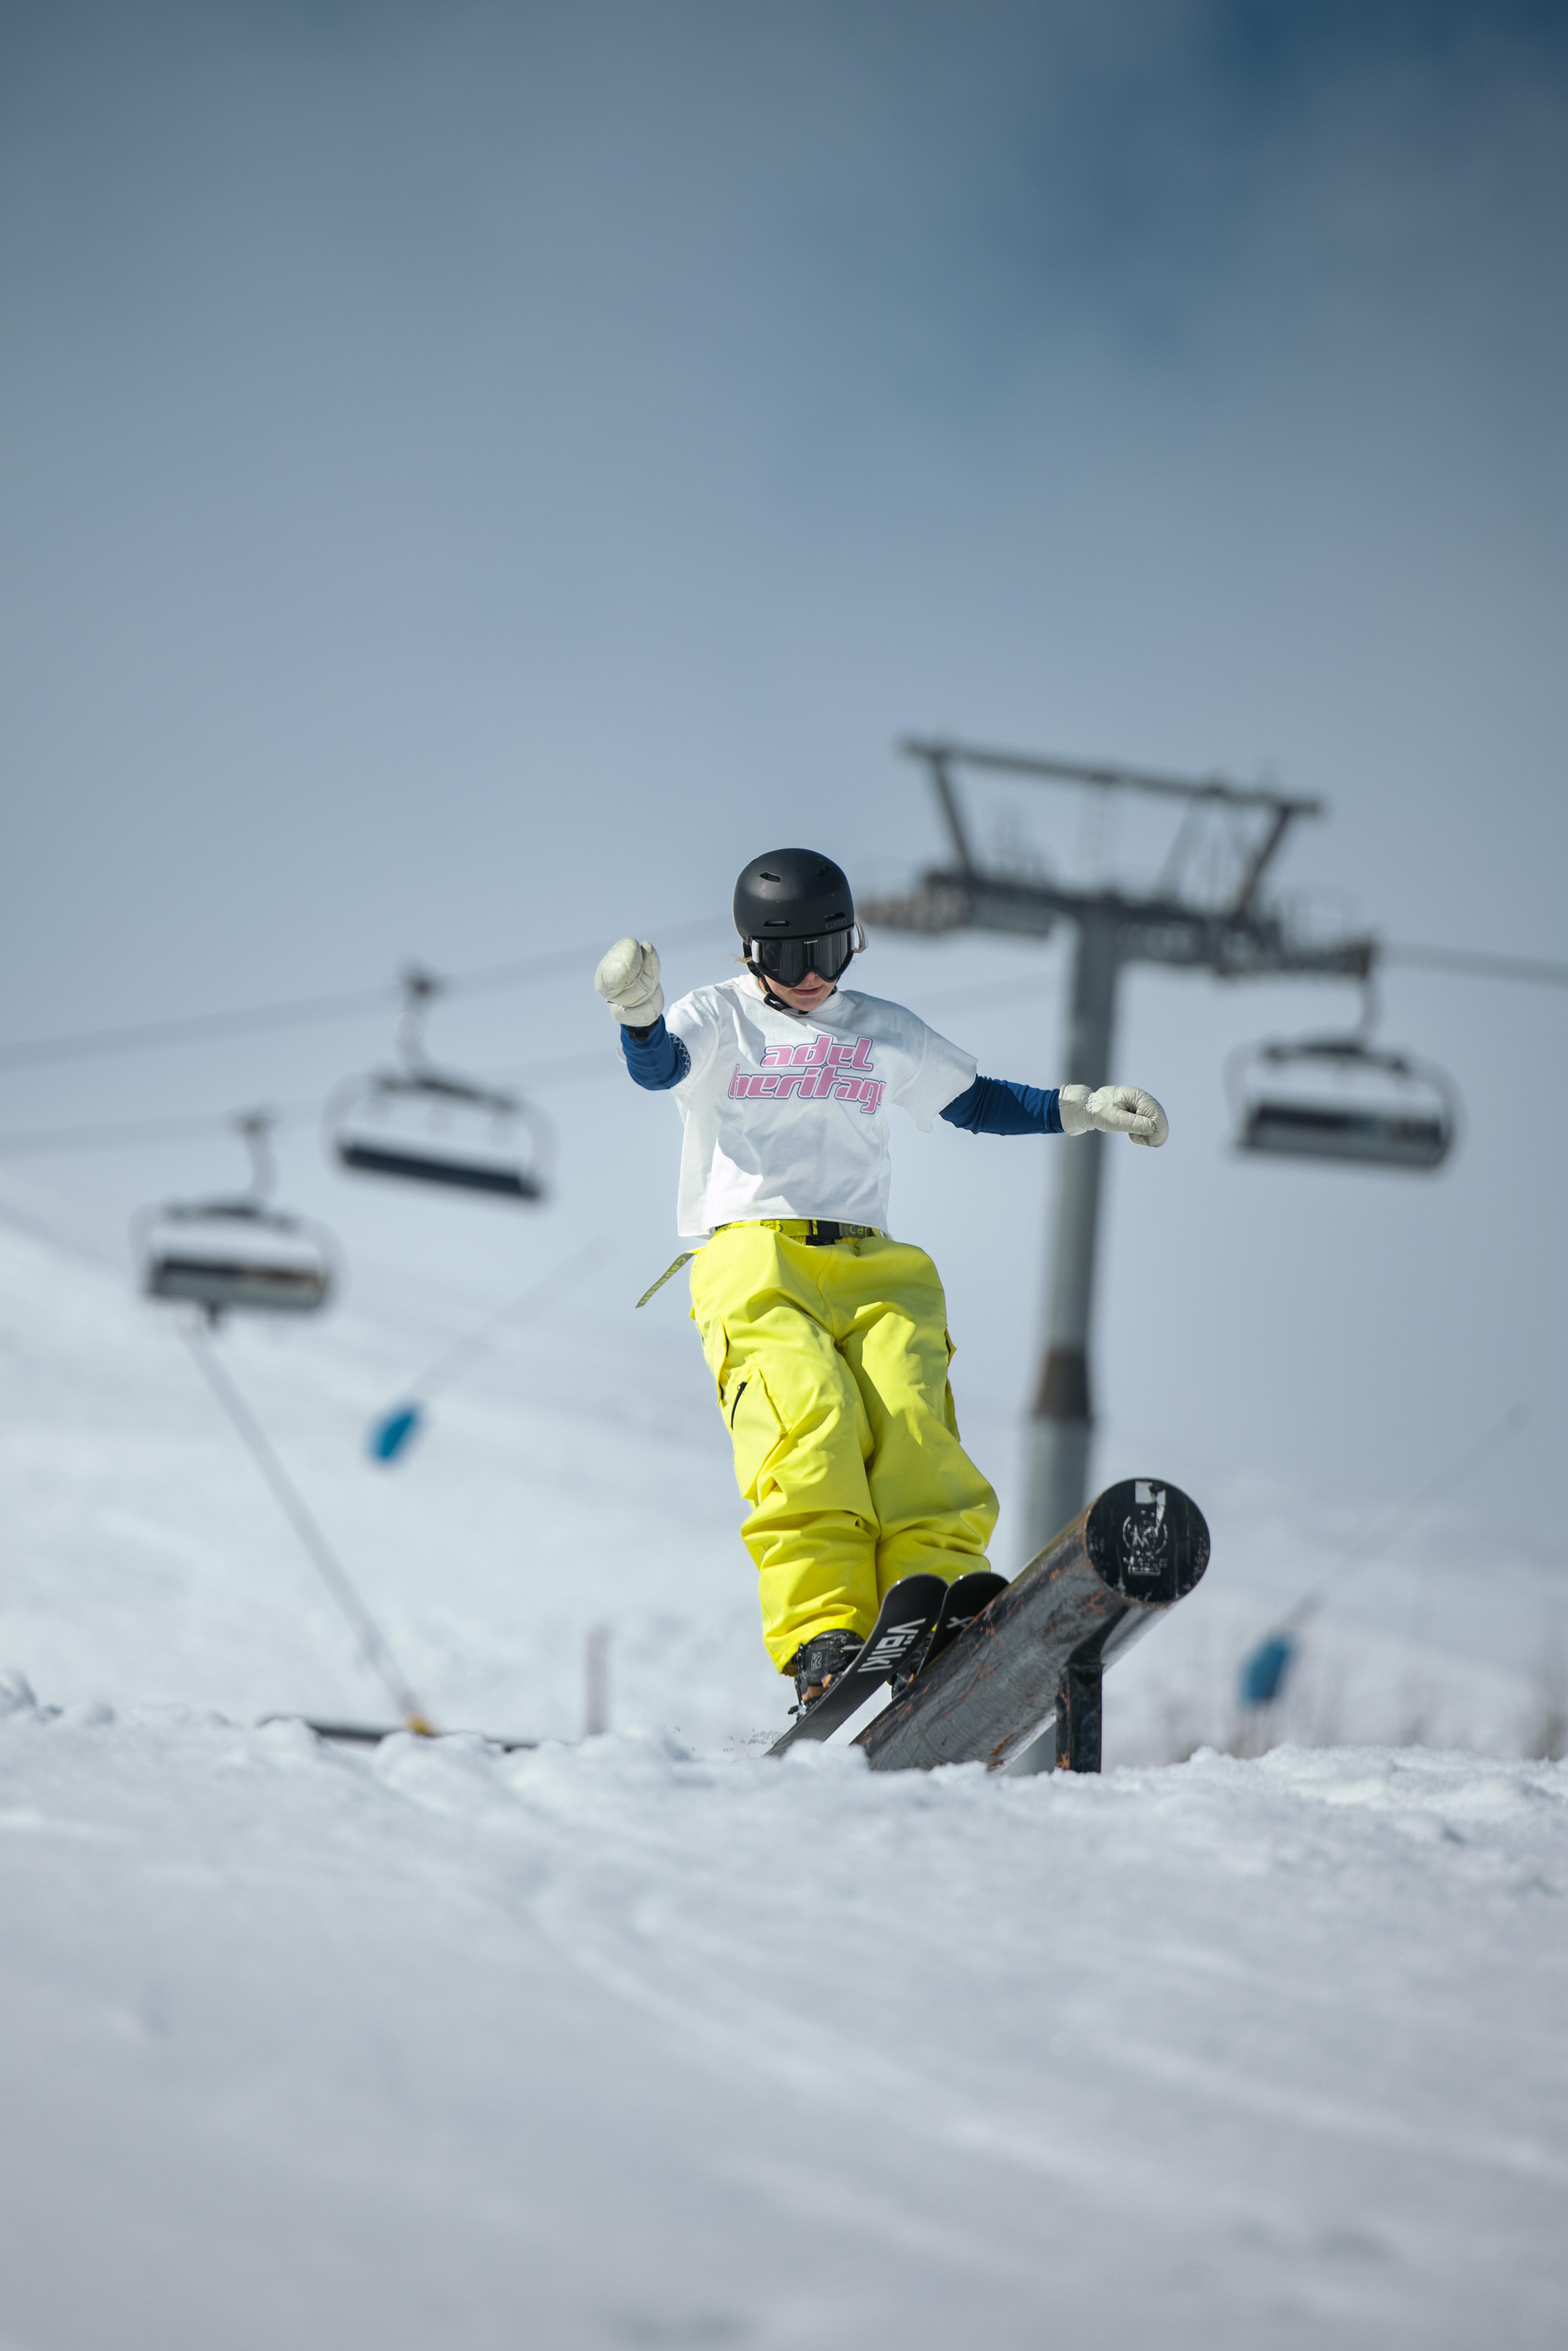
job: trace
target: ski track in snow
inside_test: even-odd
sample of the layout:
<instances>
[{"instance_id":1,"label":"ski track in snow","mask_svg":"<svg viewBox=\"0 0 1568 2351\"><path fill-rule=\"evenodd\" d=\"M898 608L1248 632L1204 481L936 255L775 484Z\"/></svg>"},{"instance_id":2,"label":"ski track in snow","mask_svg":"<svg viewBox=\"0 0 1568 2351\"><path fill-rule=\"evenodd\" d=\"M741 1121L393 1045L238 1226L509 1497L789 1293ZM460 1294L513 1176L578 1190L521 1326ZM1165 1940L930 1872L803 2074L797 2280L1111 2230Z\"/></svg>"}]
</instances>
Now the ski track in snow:
<instances>
[{"instance_id":1,"label":"ski track in snow","mask_svg":"<svg viewBox=\"0 0 1568 2351\"><path fill-rule=\"evenodd\" d=\"M781 1708L764 1662L700 1363L638 1330L641 1362L611 1377L595 1339L530 1347L442 1411L423 1452L392 1480L363 1466L362 1426L427 1343L345 1317L318 1334L228 1334L229 1359L441 1719L575 1732L584 1627L612 1623L616 1719L656 1727L511 1756L473 1736L329 1749L297 1723L229 1720L291 1704L344 1715L374 1709L343 1633L163 1323L90 1267L0 1228L0 1455L9 1539L0 1576L0 1661L28 1672L0 1687L0 2351L233 2351L617 2346L1033 2346L1063 2332L1174 2351L1458 2351L1568 2341L1568 1766L1374 1745L1109 1771L1100 1781L873 1774L839 1744L769 1763L746 1751ZM1237 1618L1222 1555L1202 1593L1110 1684L1112 1733L1156 1722L1161 1673ZM1518 1688L1491 1656L1494 1720ZM677 1681L681 1737L657 1726Z\"/></svg>"}]
</instances>

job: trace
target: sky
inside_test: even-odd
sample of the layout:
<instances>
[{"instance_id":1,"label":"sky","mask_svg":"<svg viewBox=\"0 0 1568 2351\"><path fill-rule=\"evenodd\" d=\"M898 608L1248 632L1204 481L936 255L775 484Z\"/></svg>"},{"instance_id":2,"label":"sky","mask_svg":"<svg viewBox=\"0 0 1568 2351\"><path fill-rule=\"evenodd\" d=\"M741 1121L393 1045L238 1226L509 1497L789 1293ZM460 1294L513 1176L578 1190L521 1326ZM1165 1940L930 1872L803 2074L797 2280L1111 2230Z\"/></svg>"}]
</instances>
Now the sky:
<instances>
[{"instance_id":1,"label":"sky","mask_svg":"<svg viewBox=\"0 0 1568 2351\"><path fill-rule=\"evenodd\" d=\"M591 970L615 935L665 936L672 992L727 973L733 876L761 848L802 841L837 856L863 892L909 880L943 848L921 777L894 746L910 730L1251 780L1323 799L1277 873L1320 928L1563 957L1568 8L1546 5L13 5L0 9L0 645L5 762L0 1044L379 984L413 956L454 973L561 950L553 977L436 1006L431 1046L462 1067L524 1071L559 1134L557 1195L534 1214L360 1188L331 1171L308 1107L280 1134L283 1190L339 1232L355 1308L442 1297L460 1322L602 1233L613 1254L580 1296L607 1349L708 1406L676 1288L633 1322L629 1305L672 1254L676 1121L620 1080ZM1254 1165L1230 1152L1222 1070L1237 1047L1353 1020L1351 992L1132 972L1123 989L1117 1070L1167 1104L1171 1145L1113 1160L1097 1304L1098 1472L1153 1468L1206 1496L1253 1478L1316 1507L1396 1501L1519 1400L1532 1425L1467 1491L1478 1525L1561 1551L1565 993L1389 967L1378 1033L1450 1071L1465 1106L1460 1147L1433 1178ZM241 1165L222 1119L256 1102L308 1105L390 1050L390 1010L130 1055L0 1068L0 1207L119 1262L138 1205L232 1182ZM1009 1502L1038 1337L1050 1145L901 1134L894 1227L931 1248L948 1282L960 1409ZM1051 1083L1062 1030L1066 934L1046 944L873 937L864 986L914 1005L1000 1074ZM16 1149L45 1130L190 1117L207 1131L110 1147Z\"/></svg>"}]
</instances>

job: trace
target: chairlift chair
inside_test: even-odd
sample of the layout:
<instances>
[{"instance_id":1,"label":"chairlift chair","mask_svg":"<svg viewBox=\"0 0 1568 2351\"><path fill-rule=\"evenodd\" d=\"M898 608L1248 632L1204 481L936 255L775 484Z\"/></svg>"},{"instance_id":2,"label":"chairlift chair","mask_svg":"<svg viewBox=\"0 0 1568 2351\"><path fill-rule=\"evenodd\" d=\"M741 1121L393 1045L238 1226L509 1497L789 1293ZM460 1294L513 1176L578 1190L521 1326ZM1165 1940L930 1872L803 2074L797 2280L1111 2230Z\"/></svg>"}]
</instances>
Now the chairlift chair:
<instances>
[{"instance_id":1,"label":"chairlift chair","mask_svg":"<svg viewBox=\"0 0 1568 2351\"><path fill-rule=\"evenodd\" d=\"M1236 1148L1250 1153L1422 1171L1434 1170L1445 1161L1454 1141L1458 1113L1456 1089L1441 1072L1405 1053L1374 1046L1363 1035L1264 1042L1233 1056L1228 1075L1237 1116Z\"/></svg>"},{"instance_id":2,"label":"chairlift chair","mask_svg":"<svg viewBox=\"0 0 1568 2351\"><path fill-rule=\"evenodd\" d=\"M169 1201L142 1212L132 1226L143 1295L166 1302L194 1305L214 1324L230 1311L300 1314L318 1311L329 1301L338 1278L335 1254L329 1235L313 1221L269 1205L273 1171L268 1140L272 1119L257 1113L235 1123L252 1155L253 1175L249 1192L202 1200Z\"/></svg>"},{"instance_id":3,"label":"chairlift chair","mask_svg":"<svg viewBox=\"0 0 1568 2351\"><path fill-rule=\"evenodd\" d=\"M547 1192L543 1166L548 1131L538 1114L515 1094L436 1068L425 1057L423 1040L423 1008L442 985L433 975L415 969L403 975L404 1006L397 1034L402 1065L351 1080L334 1092L327 1110L327 1141L339 1164L348 1170L529 1202L541 1200Z\"/></svg>"}]
</instances>

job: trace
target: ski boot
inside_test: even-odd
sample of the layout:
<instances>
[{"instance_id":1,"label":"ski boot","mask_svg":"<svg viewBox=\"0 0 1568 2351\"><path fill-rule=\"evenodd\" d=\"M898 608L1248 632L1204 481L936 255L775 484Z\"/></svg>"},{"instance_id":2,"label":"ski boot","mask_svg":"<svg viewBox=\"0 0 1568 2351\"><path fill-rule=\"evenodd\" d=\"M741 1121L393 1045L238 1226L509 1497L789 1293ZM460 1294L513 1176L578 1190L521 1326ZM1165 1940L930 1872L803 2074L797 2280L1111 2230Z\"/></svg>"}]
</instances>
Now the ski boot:
<instances>
[{"instance_id":1,"label":"ski boot","mask_svg":"<svg viewBox=\"0 0 1568 2351\"><path fill-rule=\"evenodd\" d=\"M800 1714L821 1693L831 1680L851 1662L863 1645L859 1635L848 1628L836 1628L820 1633L800 1647L788 1665L794 1677L798 1703L793 1712Z\"/></svg>"}]
</instances>

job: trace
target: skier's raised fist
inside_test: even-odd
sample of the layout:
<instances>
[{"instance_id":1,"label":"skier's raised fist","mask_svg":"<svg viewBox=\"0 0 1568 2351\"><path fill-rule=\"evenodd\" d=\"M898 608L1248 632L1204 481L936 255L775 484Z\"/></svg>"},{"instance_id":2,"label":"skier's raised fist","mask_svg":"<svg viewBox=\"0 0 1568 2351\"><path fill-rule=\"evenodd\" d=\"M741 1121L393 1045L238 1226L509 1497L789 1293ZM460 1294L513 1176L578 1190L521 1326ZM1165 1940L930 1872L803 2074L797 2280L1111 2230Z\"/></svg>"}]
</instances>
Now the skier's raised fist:
<instances>
[{"instance_id":1,"label":"skier's raised fist","mask_svg":"<svg viewBox=\"0 0 1568 2351\"><path fill-rule=\"evenodd\" d=\"M659 956L653 944L627 936L617 941L601 960L595 974L595 987L622 1027L651 1028L664 1010Z\"/></svg>"},{"instance_id":2,"label":"skier's raised fist","mask_svg":"<svg viewBox=\"0 0 1568 2351\"><path fill-rule=\"evenodd\" d=\"M1092 1131L1126 1134L1130 1141L1150 1147L1161 1146L1168 1137L1168 1121L1161 1104L1150 1093L1132 1085L1109 1085L1092 1090L1080 1083L1060 1089L1059 1110L1063 1132L1072 1136Z\"/></svg>"}]
</instances>

